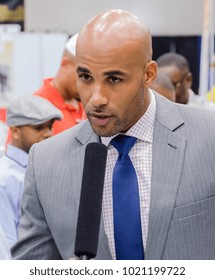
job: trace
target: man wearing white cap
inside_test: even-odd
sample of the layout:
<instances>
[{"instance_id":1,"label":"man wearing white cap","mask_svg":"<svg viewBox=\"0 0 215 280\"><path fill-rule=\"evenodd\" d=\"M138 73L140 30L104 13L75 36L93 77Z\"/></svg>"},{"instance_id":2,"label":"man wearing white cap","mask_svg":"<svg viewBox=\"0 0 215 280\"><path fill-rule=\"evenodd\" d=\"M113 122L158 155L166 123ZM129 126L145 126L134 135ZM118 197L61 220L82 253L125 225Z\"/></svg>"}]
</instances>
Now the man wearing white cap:
<instances>
[{"instance_id":1,"label":"man wearing white cap","mask_svg":"<svg viewBox=\"0 0 215 280\"><path fill-rule=\"evenodd\" d=\"M63 119L60 121L56 121L53 126L53 134L59 133L75 125L81 121L81 120L86 119L85 113L79 98L77 87L75 54L76 42L78 34L76 34L70 38L66 44L64 53L62 58L60 67L55 77L46 79L45 78L43 86L34 94L49 100L52 103L59 109L60 109L63 115Z\"/></svg>"},{"instance_id":2,"label":"man wearing white cap","mask_svg":"<svg viewBox=\"0 0 215 280\"><path fill-rule=\"evenodd\" d=\"M52 136L52 126L54 121L62 119L62 115L60 111L48 101L37 96L29 95L20 98L12 102L7 109L7 124L10 128L12 142L8 146L6 152L0 160L0 225L2 228L9 247L10 247L16 242L20 216L20 202L22 197L24 180L28 157L28 153L32 145Z\"/></svg>"}]
</instances>

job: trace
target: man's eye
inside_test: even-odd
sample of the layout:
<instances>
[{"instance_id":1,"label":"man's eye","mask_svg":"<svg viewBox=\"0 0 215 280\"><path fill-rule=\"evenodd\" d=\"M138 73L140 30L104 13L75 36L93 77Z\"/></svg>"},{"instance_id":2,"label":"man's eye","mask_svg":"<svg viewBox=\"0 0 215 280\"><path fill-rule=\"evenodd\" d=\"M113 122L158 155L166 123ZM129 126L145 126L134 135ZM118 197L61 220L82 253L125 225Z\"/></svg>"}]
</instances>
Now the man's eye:
<instances>
[{"instance_id":1,"label":"man's eye","mask_svg":"<svg viewBox=\"0 0 215 280\"><path fill-rule=\"evenodd\" d=\"M83 74L79 75L79 76L82 80L86 82L91 80L91 76L87 74Z\"/></svg>"},{"instance_id":2,"label":"man's eye","mask_svg":"<svg viewBox=\"0 0 215 280\"><path fill-rule=\"evenodd\" d=\"M108 82L113 83L111 84L116 84L120 82L121 80L121 79L117 77L111 76L112 77L108 77Z\"/></svg>"}]
</instances>

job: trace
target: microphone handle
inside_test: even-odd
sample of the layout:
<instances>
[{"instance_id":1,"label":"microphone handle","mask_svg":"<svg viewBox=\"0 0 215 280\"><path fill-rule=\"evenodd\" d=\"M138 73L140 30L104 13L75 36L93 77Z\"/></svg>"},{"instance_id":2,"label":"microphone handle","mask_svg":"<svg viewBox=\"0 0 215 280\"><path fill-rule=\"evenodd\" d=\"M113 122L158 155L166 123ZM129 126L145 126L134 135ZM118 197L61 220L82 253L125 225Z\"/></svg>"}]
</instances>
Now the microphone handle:
<instances>
[{"instance_id":1,"label":"microphone handle","mask_svg":"<svg viewBox=\"0 0 215 280\"><path fill-rule=\"evenodd\" d=\"M79 258L79 260L90 260L90 258L86 255L81 255Z\"/></svg>"}]
</instances>

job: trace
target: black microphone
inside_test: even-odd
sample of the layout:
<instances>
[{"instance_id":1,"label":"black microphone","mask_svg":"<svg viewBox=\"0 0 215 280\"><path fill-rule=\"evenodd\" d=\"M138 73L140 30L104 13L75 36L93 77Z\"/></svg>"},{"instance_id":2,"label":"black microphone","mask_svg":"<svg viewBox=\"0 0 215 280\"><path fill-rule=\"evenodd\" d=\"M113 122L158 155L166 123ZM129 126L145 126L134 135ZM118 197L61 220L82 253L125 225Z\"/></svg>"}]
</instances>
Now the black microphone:
<instances>
[{"instance_id":1,"label":"black microphone","mask_svg":"<svg viewBox=\"0 0 215 280\"><path fill-rule=\"evenodd\" d=\"M107 155L107 148L104 144L98 143L90 143L86 146L83 172L81 193L79 207L76 235L75 245L75 249L74 253L79 259L84 260L90 259L95 257L97 253L98 241L102 207L102 203L104 180L106 163Z\"/></svg>"}]
</instances>

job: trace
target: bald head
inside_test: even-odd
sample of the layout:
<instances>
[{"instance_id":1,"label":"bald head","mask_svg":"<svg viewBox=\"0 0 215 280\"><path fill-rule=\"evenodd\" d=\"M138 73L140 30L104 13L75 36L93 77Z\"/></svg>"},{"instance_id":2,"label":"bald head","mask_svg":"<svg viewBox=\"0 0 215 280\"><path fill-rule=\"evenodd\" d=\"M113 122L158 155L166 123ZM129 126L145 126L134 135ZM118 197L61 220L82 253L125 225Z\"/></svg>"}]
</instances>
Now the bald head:
<instances>
[{"instance_id":1,"label":"bald head","mask_svg":"<svg viewBox=\"0 0 215 280\"><path fill-rule=\"evenodd\" d=\"M142 25L136 17L126 11L118 10L112 10L100 14L95 17L84 26L80 33L77 41L76 56L78 80L77 84L82 103L88 118L95 133L101 136L109 136L126 131L138 121L148 108L150 101L150 95L149 88L152 82L156 77L156 63L151 60L152 53L151 36L149 31L146 26Z\"/></svg>"},{"instance_id":2,"label":"bald head","mask_svg":"<svg viewBox=\"0 0 215 280\"><path fill-rule=\"evenodd\" d=\"M98 48L103 48L103 50L118 48L125 44L134 46L139 47L147 61L151 60L152 56L152 50L151 35L148 29L145 25L141 24L138 18L132 14L126 11L122 10L110 10L99 14L92 19L84 26L79 35L77 45L77 54L79 51L81 46L85 46L93 45L97 53Z\"/></svg>"}]
</instances>

